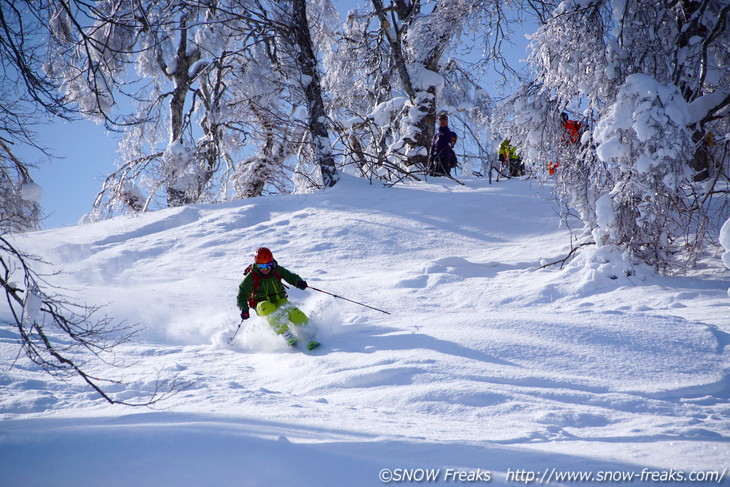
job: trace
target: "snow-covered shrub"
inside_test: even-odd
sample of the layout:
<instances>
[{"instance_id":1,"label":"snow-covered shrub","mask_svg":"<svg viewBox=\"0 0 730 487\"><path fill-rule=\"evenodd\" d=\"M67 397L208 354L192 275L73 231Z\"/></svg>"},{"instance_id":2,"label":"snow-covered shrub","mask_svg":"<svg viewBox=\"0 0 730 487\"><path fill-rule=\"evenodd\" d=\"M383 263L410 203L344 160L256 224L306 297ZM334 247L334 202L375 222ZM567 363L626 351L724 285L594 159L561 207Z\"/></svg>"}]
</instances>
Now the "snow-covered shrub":
<instances>
[{"instance_id":1,"label":"snow-covered shrub","mask_svg":"<svg viewBox=\"0 0 730 487\"><path fill-rule=\"evenodd\" d=\"M530 61L535 79L495 111L494 131L522 146L524 159L554 185L563 213L577 215L583 223L583 237L594 238L597 245L623 250L665 272L693 264L705 245L711 240L710 234L727 216L726 207L719 211L713 202L715 184L725 184L722 168L728 165L728 151L709 151L706 142L711 134L727 134L725 101L730 94L730 71L726 70L728 56L721 36L727 37L727 8L720 2L681 2L661 3L630 0L611 2L604 0L562 0L532 37ZM566 145L559 118L562 111L569 111L585 130L578 143ZM558 171L550 175L543 168L552 161L559 161Z\"/></svg>"},{"instance_id":2,"label":"snow-covered shrub","mask_svg":"<svg viewBox=\"0 0 730 487\"><path fill-rule=\"evenodd\" d=\"M683 228L680 222L682 208L689 205L678 190L692 177L692 171L686 163L687 155L692 153L691 135L688 130L689 114L686 102L676 86L663 86L647 75L637 74L628 77L619 91L616 101L606 110L606 114L599 122L594 132L598 160L603 163L613 186L609 190L613 215L611 215L604 195L599 198L601 202L601 225L593 232L598 245L608 244L626 248L650 263L660 265L669 260L670 254L678 249L673 246Z\"/></svg>"}]
</instances>

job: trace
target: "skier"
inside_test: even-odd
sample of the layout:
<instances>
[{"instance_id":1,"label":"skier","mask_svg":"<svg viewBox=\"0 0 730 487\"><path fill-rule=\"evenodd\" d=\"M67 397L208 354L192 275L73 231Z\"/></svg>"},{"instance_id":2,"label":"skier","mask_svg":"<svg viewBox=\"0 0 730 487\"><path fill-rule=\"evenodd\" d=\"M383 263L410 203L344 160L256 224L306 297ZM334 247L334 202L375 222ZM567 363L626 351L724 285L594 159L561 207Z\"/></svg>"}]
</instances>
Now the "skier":
<instances>
[{"instance_id":1,"label":"skier","mask_svg":"<svg viewBox=\"0 0 730 487\"><path fill-rule=\"evenodd\" d=\"M580 133L582 128L581 124L577 121L570 119L567 113L561 112L561 117L565 131L565 134L562 139L566 144L570 145L575 144L579 141L580 137Z\"/></svg>"},{"instance_id":2,"label":"skier","mask_svg":"<svg viewBox=\"0 0 730 487\"><path fill-rule=\"evenodd\" d=\"M442 114L438 117L439 127L434 136L430 152L428 174L431 176L444 176L451 177L450 170L455 167L457 163L456 156L453 149L457 139L457 134L448 128L448 115Z\"/></svg>"},{"instance_id":3,"label":"skier","mask_svg":"<svg viewBox=\"0 0 730 487\"><path fill-rule=\"evenodd\" d=\"M564 133L560 140L567 145L573 145L579 142L582 126L579 121L571 120L566 112L561 112L561 118L564 129ZM550 175L553 175L557 170L560 165L559 161L549 162L547 167Z\"/></svg>"},{"instance_id":4,"label":"skier","mask_svg":"<svg viewBox=\"0 0 730 487\"><path fill-rule=\"evenodd\" d=\"M239 286L237 298L237 304L241 312L240 316L244 321L250 317L249 307L253 308L259 316L265 317L268 323L276 334L284 338L289 346L296 346L297 338L289 328L288 323L293 324L299 330L298 334L307 341L307 348L310 350L319 346L318 342L304 330L310 319L299 309L288 302L286 290L286 286L282 283L282 279L302 290L307 289L307 283L298 275L278 265L271 252L268 248L262 247L257 250L253 264L246 270L246 276Z\"/></svg>"},{"instance_id":5,"label":"skier","mask_svg":"<svg viewBox=\"0 0 730 487\"><path fill-rule=\"evenodd\" d=\"M517 177L525 175L525 167L521 160L521 158L516 148L512 146L509 139L505 139L500 145L498 153L498 158L501 163L501 168L508 168L508 173L509 177Z\"/></svg>"}]
</instances>

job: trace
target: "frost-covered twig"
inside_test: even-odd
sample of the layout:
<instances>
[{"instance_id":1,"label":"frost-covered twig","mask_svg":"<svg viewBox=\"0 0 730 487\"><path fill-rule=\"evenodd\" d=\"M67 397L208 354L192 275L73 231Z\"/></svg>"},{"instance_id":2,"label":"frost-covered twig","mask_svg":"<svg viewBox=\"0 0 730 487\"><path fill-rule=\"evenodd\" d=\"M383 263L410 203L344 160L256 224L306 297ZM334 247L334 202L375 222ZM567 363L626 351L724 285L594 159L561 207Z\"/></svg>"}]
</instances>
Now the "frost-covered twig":
<instances>
[{"instance_id":1,"label":"frost-covered twig","mask_svg":"<svg viewBox=\"0 0 730 487\"><path fill-rule=\"evenodd\" d=\"M550 262L544 264L539 267L539 269L543 269L549 267L560 264L560 269L564 268L563 267L580 248L592 245L595 245L595 242L585 242L576 246L572 246L568 254L564 258L560 259Z\"/></svg>"}]
</instances>

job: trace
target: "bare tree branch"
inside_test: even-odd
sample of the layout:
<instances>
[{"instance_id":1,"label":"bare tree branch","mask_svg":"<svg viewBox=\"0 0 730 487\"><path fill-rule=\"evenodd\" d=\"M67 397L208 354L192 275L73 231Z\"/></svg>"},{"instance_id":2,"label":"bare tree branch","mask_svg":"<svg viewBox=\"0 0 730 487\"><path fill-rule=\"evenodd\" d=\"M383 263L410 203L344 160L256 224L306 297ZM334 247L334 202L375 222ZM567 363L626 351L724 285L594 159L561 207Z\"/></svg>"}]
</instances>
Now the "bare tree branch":
<instances>
[{"instance_id":1,"label":"bare tree branch","mask_svg":"<svg viewBox=\"0 0 730 487\"><path fill-rule=\"evenodd\" d=\"M92 360L100 364L115 365L106 358L119 346L130 342L137 332L136 327L122 323L114 323L110 317L97 317L100 307L75 304L58 295L49 295L41 289L49 285L31 268L31 262L39 263L38 259L19 251L5 236L0 235L0 285L4 292L13 318L12 322L19 334L21 350L28 359L50 375L60 377L74 374L109 403L133 406L150 406L170 397L187 386L176 379L158 381L154 391L150 397L140 402L134 402L117 399L103 388L105 383L122 384L122 381L100 378L89 370ZM13 282L19 278L23 280L23 289Z\"/></svg>"}]
</instances>

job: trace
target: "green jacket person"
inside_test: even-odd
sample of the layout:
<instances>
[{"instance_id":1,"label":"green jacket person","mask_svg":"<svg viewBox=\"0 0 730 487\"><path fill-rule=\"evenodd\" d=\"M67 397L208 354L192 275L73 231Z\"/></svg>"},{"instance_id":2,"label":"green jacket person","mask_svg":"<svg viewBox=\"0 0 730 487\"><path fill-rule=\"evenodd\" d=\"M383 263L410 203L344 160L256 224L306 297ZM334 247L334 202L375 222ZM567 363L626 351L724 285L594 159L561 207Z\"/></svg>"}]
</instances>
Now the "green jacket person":
<instances>
[{"instance_id":1,"label":"green jacket person","mask_svg":"<svg viewBox=\"0 0 730 487\"><path fill-rule=\"evenodd\" d=\"M509 139L505 139L499 146L498 155L498 160L504 164L509 170L508 176L512 177L517 177L525 174L525 168L520 156L517 148L513 147Z\"/></svg>"},{"instance_id":2,"label":"green jacket person","mask_svg":"<svg viewBox=\"0 0 730 487\"><path fill-rule=\"evenodd\" d=\"M297 338L290 330L288 324L293 324L298 331L297 335L307 340L307 348L311 350L319 345L310 334L304 331L309 319L301 310L289 303L286 291L286 286L282 283L282 279L288 283L302 290L307 289L307 283L298 275L278 265L271 252L268 248L262 247L257 250L253 264L247 269L246 276L239 286L237 298L237 304L241 312L241 318L245 320L250 317L249 307L253 308L259 316L264 317L277 335L281 335L291 347L297 344Z\"/></svg>"}]
</instances>

